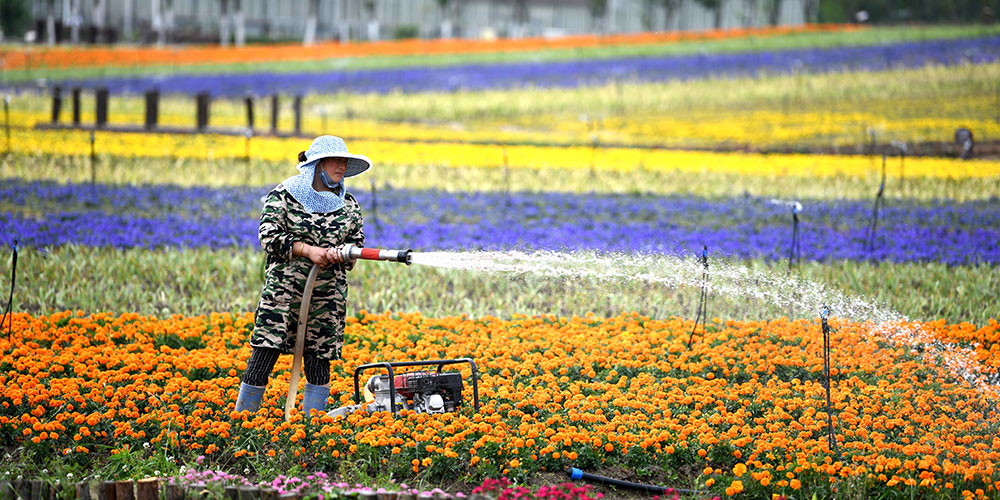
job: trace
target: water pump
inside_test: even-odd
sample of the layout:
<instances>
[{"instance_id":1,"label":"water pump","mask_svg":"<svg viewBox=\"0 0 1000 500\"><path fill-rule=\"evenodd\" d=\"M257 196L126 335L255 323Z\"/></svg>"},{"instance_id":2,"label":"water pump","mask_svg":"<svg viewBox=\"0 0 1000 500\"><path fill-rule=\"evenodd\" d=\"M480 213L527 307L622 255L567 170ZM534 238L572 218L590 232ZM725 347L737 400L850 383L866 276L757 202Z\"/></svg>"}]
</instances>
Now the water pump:
<instances>
[{"instance_id":1,"label":"water pump","mask_svg":"<svg viewBox=\"0 0 1000 500\"><path fill-rule=\"evenodd\" d=\"M476 413L479 409L478 386L478 372L474 361L469 358L405 362L381 362L363 365L357 368L354 375L355 391L355 404L337 408L327 413L334 417L344 417L353 412L362 409L371 412L382 411L395 412L408 409L420 413L432 414L458 411L463 402L462 393L464 386L461 373L457 371L441 371L446 364L467 363L471 366L471 381L473 386L474 406ZM365 403L362 403L358 385L360 372L373 368L386 368L388 375L372 375L364 386ZM425 370L394 374L393 367L416 366L423 365L438 365L437 371Z\"/></svg>"}]
</instances>

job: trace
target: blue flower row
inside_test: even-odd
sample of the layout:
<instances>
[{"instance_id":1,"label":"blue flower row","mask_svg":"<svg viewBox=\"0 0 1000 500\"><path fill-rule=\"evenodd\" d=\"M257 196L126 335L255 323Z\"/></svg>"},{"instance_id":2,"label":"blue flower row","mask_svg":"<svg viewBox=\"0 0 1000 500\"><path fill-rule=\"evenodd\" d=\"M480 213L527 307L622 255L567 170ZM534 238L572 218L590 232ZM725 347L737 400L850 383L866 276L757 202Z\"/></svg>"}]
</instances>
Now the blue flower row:
<instances>
[{"instance_id":1,"label":"blue flower row","mask_svg":"<svg viewBox=\"0 0 1000 500\"><path fill-rule=\"evenodd\" d=\"M856 70L881 70L900 67L916 67L932 64L986 63L1000 60L1000 36L971 39L920 41L872 46L802 49L754 53L686 55L682 56L575 60L566 62L475 64L444 67L418 67L314 73L268 73L212 75L180 75L145 77L121 77L62 82L63 84L90 88L106 87L113 93L139 93L153 89L169 92L191 94L205 91L218 96L266 95L274 93L405 92L474 90L531 86L546 87L571 87L620 81L661 81L719 77L754 76L764 73L822 72Z\"/></svg>"},{"instance_id":2,"label":"blue flower row","mask_svg":"<svg viewBox=\"0 0 1000 500\"><path fill-rule=\"evenodd\" d=\"M521 249L582 250L681 254L698 251L706 244L714 254L745 258L787 259L792 235L792 213L786 208L752 196L718 200L687 196L648 196L548 193L453 193L420 190L382 189L374 200L368 192L355 193L366 211L366 230L369 246L423 250ZM11 182L0 187L0 198L27 208L0 213L0 245L17 239L24 245L40 246L74 244L96 246L145 248L220 246L257 247L257 218L266 188L185 188L173 186L132 187ZM983 263L1000 264L1000 198L967 203L891 201L880 213L873 250L869 252L867 234L871 212L871 201L805 201L800 217L801 257L806 260L938 261L952 265Z\"/></svg>"}]
</instances>

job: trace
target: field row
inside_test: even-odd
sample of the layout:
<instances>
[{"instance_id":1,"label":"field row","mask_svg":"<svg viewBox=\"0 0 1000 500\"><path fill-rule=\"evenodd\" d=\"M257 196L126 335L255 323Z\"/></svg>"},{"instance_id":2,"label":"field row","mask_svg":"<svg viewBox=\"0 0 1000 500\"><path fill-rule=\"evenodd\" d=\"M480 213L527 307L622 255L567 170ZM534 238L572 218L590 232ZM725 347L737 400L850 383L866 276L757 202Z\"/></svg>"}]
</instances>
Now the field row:
<instances>
[{"instance_id":1,"label":"field row","mask_svg":"<svg viewBox=\"0 0 1000 500\"><path fill-rule=\"evenodd\" d=\"M964 325L902 323L889 326L832 321L835 335L831 353L835 445L829 442L823 379L822 332L817 321L715 322L687 349L690 322L623 315L607 319L540 317L511 319L428 318L420 314L374 315L363 312L349 318L343 362L334 363L332 405L348 404L352 397L352 366L372 361L474 357L479 367L480 413L471 413L471 385L464 387L465 409L456 415L355 413L342 420L294 418L289 424L282 421L282 395L287 392L289 357L280 359L260 412L242 415L231 410L248 351L244 345L252 323L251 314L158 318L134 314L81 316L67 312L37 317L14 314L12 339L0 338L0 347L12 353L0 365L0 441L21 450L0 467L29 473L44 463L51 470L68 470L75 464L103 463L110 454L125 453L136 463L167 455L182 463L204 454L208 463L261 472L293 467L392 472L395 479L441 479L458 474L473 480L504 475L520 479L565 468L626 467L647 480L715 492L735 488L753 496L774 493L807 497L851 490L862 495L885 491L942 499L965 490L984 498L996 493L998 434L995 386L973 381L983 370L974 351L956 351L957 344L972 341L996 347L998 323L976 330ZM948 369L964 362L964 376Z\"/></svg>"},{"instance_id":2,"label":"field row","mask_svg":"<svg viewBox=\"0 0 1000 500\"><path fill-rule=\"evenodd\" d=\"M546 276L542 270L492 273L360 261L348 277L350 285L350 310L420 312L430 316L460 315L509 318L514 314L580 316L590 313L609 318L631 310L656 318L696 316L702 269L694 257L674 258L631 255L608 259L592 269L613 274L601 280L592 277ZM778 317L814 317L824 305L836 308L839 314L859 321L900 315L919 320L943 319L953 323L968 322L982 327L1000 315L994 292L1000 288L1000 275L994 266L948 266L938 263L804 262L790 273L786 263L760 260L731 261L709 255L708 318L759 320ZM263 283L263 254L257 250L203 247L181 250L119 249L70 245L44 248L21 247L13 310L41 314L69 309L96 312L128 311L166 316L173 314L197 315L215 311L245 312L256 309ZM628 270L643 259L656 261L655 279L637 279L641 272ZM5 251L0 259L0 290L9 291L10 254ZM454 258L477 258L478 252L456 252ZM608 293L595 293L595 288L614 290ZM917 290L921 292L900 294L898 290Z\"/></svg>"},{"instance_id":3,"label":"field row","mask_svg":"<svg viewBox=\"0 0 1000 500\"><path fill-rule=\"evenodd\" d=\"M796 258L823 262L857 260L908 262L939 262L951 265L1000 264L1000 250L995 243L1000 239L1000 206L995 199L958 203L897 201L882 208L874 221L871 202L805 200L793 201L749 197L721 200L684 196L660 197L586 194L477 192L451 193L433 190L396 189L360 192L356 196L366 211L367 243L384 248L411 248L421 251L448 250L555 250L692 255L706 245L716 257L788 259L796 217L798 221L799 240ZM257 230L261 200L270 188L232 188L124 187L84 184L26 183L15 181L0 189L0 245L19 239L22 245L42 247L71 244L123 248L202 247L258 247Z\"/></svg>"}]
</instances>

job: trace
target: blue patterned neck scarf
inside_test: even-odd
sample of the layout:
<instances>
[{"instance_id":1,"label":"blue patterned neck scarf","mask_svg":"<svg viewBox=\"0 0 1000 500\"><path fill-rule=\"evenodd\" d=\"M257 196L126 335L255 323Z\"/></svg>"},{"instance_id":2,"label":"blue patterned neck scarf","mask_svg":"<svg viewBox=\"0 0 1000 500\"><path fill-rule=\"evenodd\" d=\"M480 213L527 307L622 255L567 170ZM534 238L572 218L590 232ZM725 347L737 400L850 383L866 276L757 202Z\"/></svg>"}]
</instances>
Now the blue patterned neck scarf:
<instances>
[{"instance_id":1,"label":"blue patterned neck scarf","mask_svg":"<svg viewBox=\"0 0 1000 500\"><path fill-rule=\"evenodd\" d=\"M301 174L289 178L283 183L287 191L298 201L302 204L309 213L329 213L338 211L345 206L346 189L342 180L337 184L340 192L316 191L313 187L313 181L315 174L316 161L300 166Z\"/></svg>"}]
</instances>

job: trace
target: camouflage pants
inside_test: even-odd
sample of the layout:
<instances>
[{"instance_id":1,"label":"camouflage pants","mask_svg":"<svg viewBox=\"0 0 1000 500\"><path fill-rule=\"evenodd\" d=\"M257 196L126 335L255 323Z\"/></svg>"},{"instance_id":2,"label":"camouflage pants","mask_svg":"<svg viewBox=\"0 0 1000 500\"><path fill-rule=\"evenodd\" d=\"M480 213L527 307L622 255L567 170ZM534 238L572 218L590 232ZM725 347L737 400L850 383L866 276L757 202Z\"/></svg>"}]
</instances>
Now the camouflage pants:
<instances>
[{"instance_id":1,"label":"camouflage pants","mask_svg":"<svg viewBox=\"0 0 1000 500\"><path fill-rule=\"evenodd\" d=\"M268 266L266 280L256 312L255 325L250 344L255 347L266 347L278 349L284 353L293 353L303 290L312 263L299 260L288 262L274 263ZM345 271L342 266L335 265L320 271L314 286L310 303L304 350L305 356L333 360L340 359L343 344L346 312L346 301L348 289Z\"/></svg>"}]
</instances>

